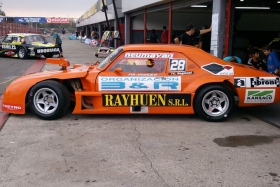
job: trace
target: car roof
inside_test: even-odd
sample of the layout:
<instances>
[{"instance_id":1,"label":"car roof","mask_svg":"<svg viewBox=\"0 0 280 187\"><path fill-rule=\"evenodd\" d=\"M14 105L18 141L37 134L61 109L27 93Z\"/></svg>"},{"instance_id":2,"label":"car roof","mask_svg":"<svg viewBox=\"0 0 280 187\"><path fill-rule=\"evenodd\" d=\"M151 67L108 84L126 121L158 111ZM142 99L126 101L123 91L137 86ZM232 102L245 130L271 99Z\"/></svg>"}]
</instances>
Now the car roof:
<instances>
[{"instance_id":1,"label":"car roof","mask_svg":"<svg viewBox=\"0 0 280 187\"><path fill-rule=\"evenodd\" d=\"M24 36L28 36L35 35L39 35L41 34L27 33L10 33L7 35L11 35Z\"/></svg>"},{"instance_id":2,"label":"car roof","mask_svg":"<svg viewBox=\"0 0 280 187\"><path fill-rule=\"evenodd\" d=\"M202 51L201 50L201 49L190 45L186 45L170 44L126 44L128 45L124 45L123 47L125 51L131 51L129 50L136 51L164 51L169 52L167 51L174 52L182 52L186 50Z\"/></svg>"}]
</instances>

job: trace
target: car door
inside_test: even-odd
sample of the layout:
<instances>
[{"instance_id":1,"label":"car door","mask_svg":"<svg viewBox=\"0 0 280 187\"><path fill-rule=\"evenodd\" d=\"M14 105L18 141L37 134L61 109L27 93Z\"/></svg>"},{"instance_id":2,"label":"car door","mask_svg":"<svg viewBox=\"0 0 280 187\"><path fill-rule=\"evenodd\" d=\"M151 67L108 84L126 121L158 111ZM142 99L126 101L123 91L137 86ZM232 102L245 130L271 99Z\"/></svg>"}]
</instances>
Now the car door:
<instances>
[{"instance_id":1,"label":"car door","mask_svg":"<svg viewBox=\"0 0 280 187\"><path fill-rule=\"evenodd\" d=\"M131 51L123 53L114 60L104 71L100 73L97 79L96 90L102 93L102 98L103 106L113 107L114 106L130 106L130 113L137 112L147 113L148 107L175 106L173 101L177 100L182 102L177 102L177 106L185 106L184 97L180 94L181 90L181 76L175 75L169 75L167 70L169 59L174 58L174 53L158 51L150 51L140 52ZM155 112L157 110L149 110Z\"/></svg>"}]
</instances>

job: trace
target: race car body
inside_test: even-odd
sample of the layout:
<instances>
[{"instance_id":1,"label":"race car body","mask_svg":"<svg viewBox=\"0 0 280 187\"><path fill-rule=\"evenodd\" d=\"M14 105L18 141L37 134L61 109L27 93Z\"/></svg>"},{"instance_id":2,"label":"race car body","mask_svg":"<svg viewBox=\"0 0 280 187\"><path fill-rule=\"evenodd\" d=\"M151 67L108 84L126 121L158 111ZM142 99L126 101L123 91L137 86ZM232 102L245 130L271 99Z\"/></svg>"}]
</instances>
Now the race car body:
<instances>
[{"instance_id":1,"label":"race car body","mask_svg":"<svg viewBox=\"0 0 280 187\"><path fill-rule=\"evenodd\" d=\"M227 118L231 113L235 104L242 107L250 106L265 105L276 103L280 100L280 85L279 77L256 69L250 66L226 62L195 47L180 45L126 45L118 48L101 62L90 65L75 64L72 68L68 67L70 63L67 59L47 59L47 63L54 63L63 67L58 71L46 71L23 76L12 82L6 89L3 96L2 111L17 114L25 114L26 107L27 102L32 112L42 119L56 119L62 116L69 107L71 101L75 103L74 114L192 114L196 113L207 121L221 121Z\"/></svg>"},{"instance_id":2,"label":"race car body","mask_svg":"<svg viewBox=\"0 0 280 187\"><path fill-rule=\"evenodd\" d=\"M55 44L49 43L48 43L46 39L42 36L38 34L33 34L27 33L29 34L19 33L15 33L13 34L8 34L3 40L0 45L0 56L17 57L21 59L27 58L30 57L39 57L43 55L47 58L51 58L54 54L59 54L59 48L54 45Z\"/></svg>"}]
</instances>

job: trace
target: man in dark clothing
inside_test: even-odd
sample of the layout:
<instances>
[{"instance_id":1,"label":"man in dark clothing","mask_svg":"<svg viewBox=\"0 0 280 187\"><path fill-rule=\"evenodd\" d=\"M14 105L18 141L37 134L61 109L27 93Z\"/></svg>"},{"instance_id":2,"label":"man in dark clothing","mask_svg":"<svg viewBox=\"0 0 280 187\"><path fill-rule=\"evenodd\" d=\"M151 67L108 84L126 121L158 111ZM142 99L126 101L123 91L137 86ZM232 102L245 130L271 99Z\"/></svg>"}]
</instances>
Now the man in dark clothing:
<instances>
[{"instance_id":1,"label":"man in dark clothing","mask_svg":"<svg viewBox=\"0 0 280 187\"><path fill-rule=\"evenodd\" d=\"M210 53L211 37L211 33L205 33L207 34L203 34L200 36L199 43L198 47L205 51L206 52ZM207 29L209 29L208 26L204 26L203 25L202 30Z\"/></svg>"},{"instance_id":2,"label":"man in dark clothing","mask_svg":"<svg viewBox=\"0 0 280 187\"><path fill-rule=\"evenodd\" d=\"M186 29L186 32L184 33L180 36L175 38L174 40L175 44L179 44L182 43L180 44L193 45L194 47L194 41L195 37L196 37L201 34L205 34L206 33L211 32L212 28L211 26L209 29L199 30L195 30L195 26L193 24L189 24Z\"/></svg>"},{"instance_id":3,"label":"man in dark clothing","mask_svg":"<svg viewBox=\"0 0 280 187\"><path fill-rule=\"evenodd\" d=\"M160 42L157 35L155 33L155 28L154 30L153 28L152 33L150 36L150 43L160 43Z\"/></svg>"}]
</instances>

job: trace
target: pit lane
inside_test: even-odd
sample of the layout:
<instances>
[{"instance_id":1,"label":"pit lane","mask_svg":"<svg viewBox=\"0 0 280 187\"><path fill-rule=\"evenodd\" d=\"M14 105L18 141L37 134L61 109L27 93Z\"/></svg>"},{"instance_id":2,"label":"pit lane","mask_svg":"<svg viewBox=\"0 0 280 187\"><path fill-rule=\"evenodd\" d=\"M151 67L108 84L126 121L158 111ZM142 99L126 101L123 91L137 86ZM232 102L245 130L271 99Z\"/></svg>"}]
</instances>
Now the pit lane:
<instances>
[{"instance_id":1,"label":"pit lane","mask_svg":"<svg viewBox=\"0 0 280 187\"><path fill-rule=\"evenodd\" d=\"M208 123L193 115L73 115L69 113L61 119L53 121L44 121L37 118L28 110L26 115L11 115L0 133L0 186L123 186L151 186L155 187L170 186L280 186L280 173L279 162L280 146L280 130L246 113L247 110L238 108L228 120L222 123ZM63 41L64 56L72 63L92 63L97 60L94 55L96 48L83 44L79 41L70 41L67 39ZM46 64L42 70L61 68L56 65ZM26 68L34 63L34 59L22 61L27 63ZM278 109L270 109L269 114ZM259 111L257 111L254 115L259 115Z\"/></svg>"}]
</instances>

